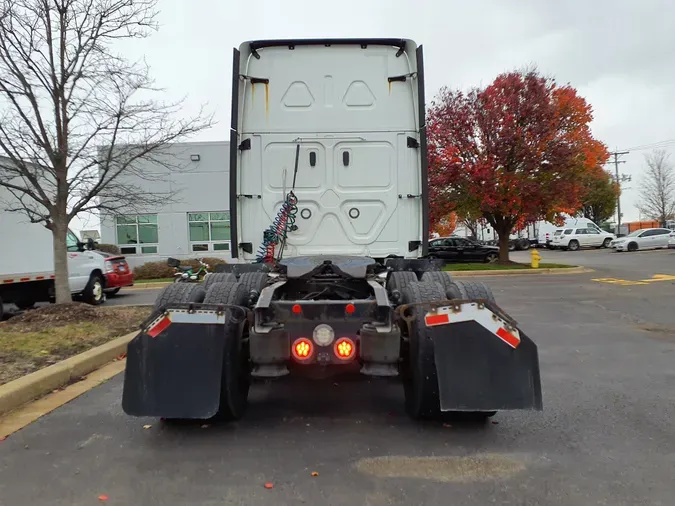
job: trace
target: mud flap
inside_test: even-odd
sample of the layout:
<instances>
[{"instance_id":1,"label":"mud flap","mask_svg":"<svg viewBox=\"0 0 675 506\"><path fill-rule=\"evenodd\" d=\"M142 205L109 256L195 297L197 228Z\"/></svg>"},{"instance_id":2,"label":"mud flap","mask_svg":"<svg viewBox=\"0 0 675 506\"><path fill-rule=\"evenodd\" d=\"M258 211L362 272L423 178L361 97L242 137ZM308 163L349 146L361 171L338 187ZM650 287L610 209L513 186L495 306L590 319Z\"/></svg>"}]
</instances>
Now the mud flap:
<instances>
[{"instance_id":1,"label":"mud flap","mask_svg":"<svg viewBox=\"0 0 675 506\"><path fill-rule=\"evenodd\" d=\"M531 410L542 410L542 397L537 346L522 331L509 325L492 311L481 304L470 303L451 310L428 313L426 317L428 336L433 341L434 355L438 381L441 411L492 411L526 409Z\"/></svg>"},{"instance_id":2,"label":"mud flap","mask_svg":"<svg viewBox=\"0 0 675 506\"><path fill-rule=\"evenodd\" d=\"M161 316L128 344L122 404L124 412L132 416L147 416L177 419L208 419L217 414L219 408L223 362L225 325L221 323L209 323L197 321L188 323L179 321L180 317L173 314L173 322L168 316Z\"/></svg>"}]
</instances>

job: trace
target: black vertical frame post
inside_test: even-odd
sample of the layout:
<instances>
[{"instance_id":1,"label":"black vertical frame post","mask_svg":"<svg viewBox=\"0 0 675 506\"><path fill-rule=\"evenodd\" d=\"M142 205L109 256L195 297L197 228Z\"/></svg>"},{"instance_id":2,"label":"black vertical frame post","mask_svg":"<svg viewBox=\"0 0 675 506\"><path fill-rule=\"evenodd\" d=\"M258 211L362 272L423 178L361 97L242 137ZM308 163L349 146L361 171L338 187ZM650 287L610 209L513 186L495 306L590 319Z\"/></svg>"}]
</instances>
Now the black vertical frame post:
<instances>
[{"instance_id":1,"label":"black vertical frame post","mask_svg":"<svg viewBox=\"0 0 675 506\"><path fill-rule=\"evenodd\" d=\"M229 206L230 214L230 250L232 258L238 258L238 210L237 187L237 168L238 146L238 137L237 133L238 125L239 92L240 56L240 51L234 47L233 52L232 87L231 114L230 145L230 163L229 198L230 202Z\"/></svg>"},{"instance_id":2,"label":"black vertical frame post","mask_svg":"<svg viewBox=\"0 0 675 506\"><path fill-rule=\"evenodd\" d=\"M416 53L418 92L419 135L421 166L422 221L422 255L428 255L429 235L429 195L428 172L427 136L426 125L425 92L423 45L417 48Z\"/></svg>"}]
</instances>

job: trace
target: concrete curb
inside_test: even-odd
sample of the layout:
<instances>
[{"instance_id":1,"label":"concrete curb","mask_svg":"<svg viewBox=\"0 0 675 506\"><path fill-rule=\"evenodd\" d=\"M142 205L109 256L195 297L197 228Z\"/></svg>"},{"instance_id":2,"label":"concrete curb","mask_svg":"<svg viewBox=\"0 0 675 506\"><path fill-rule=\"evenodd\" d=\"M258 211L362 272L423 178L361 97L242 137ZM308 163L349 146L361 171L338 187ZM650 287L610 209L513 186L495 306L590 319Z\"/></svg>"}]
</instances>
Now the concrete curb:
<instances>
[{"instance_id":1,"label":"concrete curb","mask_svg":"<svg viewBox=\"0 0 675 506\"><path fill-rule=\"evenodd\" d=\"M121 288L124 291L134 291L150 289L163 288L173 283L167 282L152 282L150 283L140 283L133 285L135 286Z\"/></svg>"},{"instance_id":2,"label":"concrete curb","mask_svg":"<svg viewBox=\"0 0 675 506\"><path fill-rule=\"evenodd\" d=\"M138 333L134 332L115 339L97 347L0 386L0 415L5 414L54 390L68 384L72 381L88 374L126 352L127 345Z\"/></svg>"},{"instance_id":3,"label":"concrete curb","mask_svg":"<svg viewBox=\"0 0 675 506\"><path fill-rule=\"evenodd\" d=\"M577 266L578 267L566 268L527 269L490 270L474 271L448 271L452 276L457 278L466 277L500 276L540 275L548 275L577 274L581 273L594 272L593 269Z\"/></svg>"}]
</instances>

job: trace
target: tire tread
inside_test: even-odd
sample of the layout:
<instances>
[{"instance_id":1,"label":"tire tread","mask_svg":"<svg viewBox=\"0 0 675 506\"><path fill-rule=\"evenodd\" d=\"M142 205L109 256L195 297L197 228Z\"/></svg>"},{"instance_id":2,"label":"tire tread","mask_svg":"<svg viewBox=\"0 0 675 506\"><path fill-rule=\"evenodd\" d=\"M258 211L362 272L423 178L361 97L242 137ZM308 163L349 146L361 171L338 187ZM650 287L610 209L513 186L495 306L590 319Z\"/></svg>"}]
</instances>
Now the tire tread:
<instances>
[{"instance_id":1,"label":"tire tread","mask_svg":"<svg viewBox=\"0 0 675 506\"><path fill-rule=\"evenodd\" d=\"M255 290L259 294L266 285L268 278L267 273L259 272L248 272L241 274L239 279L239 283L243 285L246 289L248 293Z\"/></svg>"},{"instance_id":2,"label":"tire tread","mask_svg":"<svg viewBox=\"0 0 675 506\"><path fill-rule=\"evenodd\" d=\"M237 280L235 275L231 273L209 273L205 278L203 284L204 290L208 292L208 288L214 283L221 282L236 282Z\"/></svg>"},{"instance_id":3,"label":"tire tread","mask_svg":"<svg viewBox=\"0 0 675 506\"><path fill-rule=\"evenodd\" d=\"M248 295L249 293L241 283L228 281L229 282L220 282L212 283L207 291L203 302L206 304L228 304L242 306L248 306Z\"/></svg>"},{"instance_id":4,"label":"tire tread","mask_svg":"<svg viewBox=\"0 0 675 506\"><path fill-rule=\"evenodd\" d=\"M159 310L169 304L175 304L193 302L201 302L204 300L205 292L203 288L200 284L192 283L176 283L166 286L163 291L158 296L155 302L154 307L155 310Z\"/></svg>"},{"instance_id":5,"label":"tire tread","mask_svg":"<svg viewBox=\"0 0 675 506\"><path fill-rule=\"evenodd\" d=\"M459 295L457 298L476 300L479 299L485 299L492 302L496 302L494 295L489 287L484 282L468 281L456 281L457 280L451 282L457 290Z\"/></svg>"},{"instance_id":6,"label":"tire tread","mask_svg":"<svg viewBox=\"0 0 675 506\"><path fill-rule=\"evenodd\" d=\"M387 287L389 291L397 290L401 293L408 286L413 283L417 283L418 281L417 275L411 271L395 271L391 272L387 281Z\"/></svg>"}]
</instances>

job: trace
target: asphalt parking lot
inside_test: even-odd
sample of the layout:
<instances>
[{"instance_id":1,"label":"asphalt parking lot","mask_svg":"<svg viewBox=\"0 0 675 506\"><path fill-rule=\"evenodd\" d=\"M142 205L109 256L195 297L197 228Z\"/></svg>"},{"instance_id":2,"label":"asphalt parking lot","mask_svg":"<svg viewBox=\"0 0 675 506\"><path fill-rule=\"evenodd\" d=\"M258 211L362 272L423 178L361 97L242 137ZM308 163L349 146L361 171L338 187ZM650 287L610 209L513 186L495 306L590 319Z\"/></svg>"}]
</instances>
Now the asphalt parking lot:
<instances>
[{"instance_id":1,"label":"asphalt parking lot","mask_svg":"<svg viewBox=\"0 0 675 506\"><path fill-rule=\"evenodd\" d=\"M538 250L542 257L541 262L580 265L597 270L600 273L606 273L613 276L621 276L633 278L644 277L649 277L656 273L675 273L675 249L669 249L649 250L633 252L618 252L605 248L601 249L584 249L573 252L567 251L542 249ZM515 261L529 263L531 258L531 251L526 251L511 252L511 259Z\"/></svg>"},{"instance_id":2,"label":"asphalt parking lot","mask_svg":"<svg viewBox=\"0 0 675 506\"><path fill-rule=\"evenodd\" d=\"M671 473L675 465L675 304L675 280L652 276L675 275L675 250L619 254L604 250L543 252L544 262L577 263L595 270L583 274L484 278L494 290L498 302L539 346L545 411L499 413L485 426L413 422L404 415L402 388L396 383L340 378L316 383L281 382L254 386L249 410L243 421L228 425L167 425L158 420L128 418L120 408L122 381L121 374L0 442L0 505L97 505L100 494L108 497L106 504L179 505L296 505L473 505L500 504L529 505L672 505L675 488ZM109 299L108 303L152 303L156 291L147 290ZM633 281L655 279L641 284L618 284L610 279Z\"/></svg>"}]
</instances>

